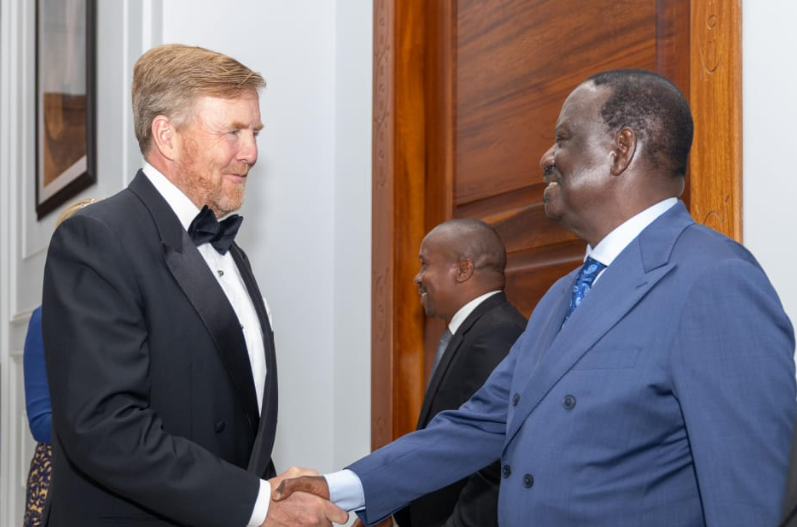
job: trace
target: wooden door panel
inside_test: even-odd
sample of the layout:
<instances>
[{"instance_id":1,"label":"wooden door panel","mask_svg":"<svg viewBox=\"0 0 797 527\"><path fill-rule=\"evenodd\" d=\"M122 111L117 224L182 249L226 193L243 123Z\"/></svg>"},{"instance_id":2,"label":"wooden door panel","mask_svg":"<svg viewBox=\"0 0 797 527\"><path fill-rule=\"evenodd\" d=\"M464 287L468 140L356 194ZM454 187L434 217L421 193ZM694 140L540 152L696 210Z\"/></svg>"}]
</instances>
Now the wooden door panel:
<instances>
[{"instance_id":1,"label":"wooden door panel","mask_svg":"<svg viewBox=\"0 0 797 527\"><path fill-rule=\"evenodd\" d=\"M454 110L453 217L480 217L495 226L506 244L509 257L507 295L522 312L528 315L553 281L577 266L584 253L584 243L546 218L542 199L544 186L538 160L554 141L554 126L564 99L576 85L594 72L619 67L656 68L656 2L652 0L590 0L554 0L539 2L504 0L464 0L456 3L456 44L450 60L454 63L456 99Z\"/></svg>"},{"instance_id":2,"label":"wooden door panel","mask_svg":"<svg viewBox=\"0 0 797 527\"><path fill-rule=\"evenodd\" d=\"M553 141L553 127L564 99L575 86L591 73L618 67L655 68L656 0L552 0L541 2L514 0L471 0L457 2L455 55L448 59L455 62L456 79L455 204L465 204L503 192L518 190L534 184L541 184L540 157Z\"/></svg>"}]
</instances>

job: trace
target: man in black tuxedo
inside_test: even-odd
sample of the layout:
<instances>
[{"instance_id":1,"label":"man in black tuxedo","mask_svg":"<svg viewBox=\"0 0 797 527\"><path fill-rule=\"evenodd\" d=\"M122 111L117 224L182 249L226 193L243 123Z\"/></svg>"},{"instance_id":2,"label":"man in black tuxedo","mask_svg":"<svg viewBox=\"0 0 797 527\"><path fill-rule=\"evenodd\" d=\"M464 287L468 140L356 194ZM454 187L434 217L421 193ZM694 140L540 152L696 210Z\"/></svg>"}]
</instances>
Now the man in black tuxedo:
<instances>
[{"instance_id":1,"label":"man in black tuxedo","mask_svg":"<svg viewBox=\"0 0 797 527\"><path fill-rule=\"evenodd\" d=\"M421 267L415 279L426 314L446 321L447 327L439 346L418 421L418 429L424 429L436 414L445 410L456 409L478 390L524 330L527 320L507 300L504 294L506 253L503 243L493 227L477 219L454 219L437 226L423 239L419 255ZM500 467L497 462L466 478L416 500L394 515L400 527L467 527L482 527L497 526L497 503L500 478Z\"/></svg>"},{"instance_id":2,"label":"man in black tuxedo","mask_svg":"<svg viewBox=\"0 0 797 527\"><path fill-rule=\"evenodd\" d=\"M45 353L52 400L54 463L47 526L178 525L217 527L324 525L346 521L347 514L324 500L306 495L286 505L270 501L270 486L279 481L271 460L277 417L277 377L273 335L268 311L244 252L232 241L242 219L237 214L217 223L242 205L247 174L257 159L256 137L261 127L258 92L265 84L261 76L230 57L197 47L166 45L147 51L135 65L132 93L136 135L146 162L128 188L64 222L54 234L47 257L42 312Z\"/></svg>"}]
</instances>

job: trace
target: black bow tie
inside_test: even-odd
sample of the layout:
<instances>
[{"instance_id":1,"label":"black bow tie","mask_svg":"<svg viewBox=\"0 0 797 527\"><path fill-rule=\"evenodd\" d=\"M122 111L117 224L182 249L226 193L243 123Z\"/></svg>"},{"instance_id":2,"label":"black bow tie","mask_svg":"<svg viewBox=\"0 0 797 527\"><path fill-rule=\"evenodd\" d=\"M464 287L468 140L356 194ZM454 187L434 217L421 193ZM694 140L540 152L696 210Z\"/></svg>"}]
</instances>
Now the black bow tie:
<instances>
[{"instance_id":1,"label":"black bow tie","mask_svg":"<svg viewBox=\"0 0 797 527\"><path fill-rule=\"evenodd\" d=\"M223 255L227 253L243 220L241 216L236 214L229 217L220 222L218 222L214 213L205 205L189 226L188 233L197 247L209 242L219 253Z\"/></svg>"}]
</instances>

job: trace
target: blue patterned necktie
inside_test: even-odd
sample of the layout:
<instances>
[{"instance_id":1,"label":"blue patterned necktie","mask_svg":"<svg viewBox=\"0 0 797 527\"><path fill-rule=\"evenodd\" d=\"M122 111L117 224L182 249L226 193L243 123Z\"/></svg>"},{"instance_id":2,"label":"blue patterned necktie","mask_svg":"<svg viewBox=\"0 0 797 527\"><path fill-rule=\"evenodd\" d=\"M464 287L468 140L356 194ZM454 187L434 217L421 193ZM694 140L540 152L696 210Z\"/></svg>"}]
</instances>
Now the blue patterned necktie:
<instances>
[{"instance_id":1,"label":"blue patterned necktie","mask_svg":"<svg viewBox=\"0 0 797 527\"><path fill-rule=\"evenodd\" d=\"M587 257L578 275L574 285L571 299L568 310L563 322L563 326L573 312L580 304L590 290L599 273L607 266L589 257Z\"/></svg>"}]
</instances>

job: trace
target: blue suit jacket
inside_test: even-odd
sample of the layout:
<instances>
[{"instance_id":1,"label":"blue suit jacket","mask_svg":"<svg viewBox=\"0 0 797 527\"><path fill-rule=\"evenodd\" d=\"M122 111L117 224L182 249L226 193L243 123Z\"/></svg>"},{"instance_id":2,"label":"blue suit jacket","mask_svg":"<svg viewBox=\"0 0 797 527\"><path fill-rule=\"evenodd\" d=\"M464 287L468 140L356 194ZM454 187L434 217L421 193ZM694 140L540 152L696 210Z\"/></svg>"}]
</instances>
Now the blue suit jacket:
<instances>
[{"instance_id":1,"label":"blue suit jacket","mask_svg":"<svg viewBox=\"0 0 797 527\"><path fill-rule=\"evenodd\" d=\"M440 414L427 429L406 436L349 467L362 479L366 500L365 523L375 523L412 499L464 476L499 456L503 465L499 501L500 526L577 526L746 527L775 525L779 517L795 413L794 333L775 292L754 257L739 244L694 222L680 202L650 225L610 265L562 329L576 271L554 283L533 312L526 330L485 384L461 409Z\"/></svg>"}]
</instances>

